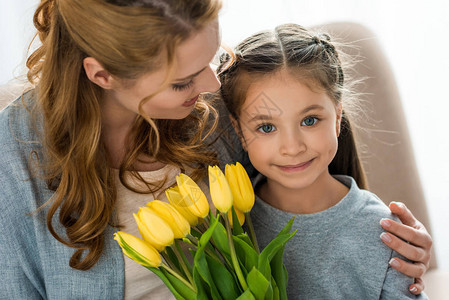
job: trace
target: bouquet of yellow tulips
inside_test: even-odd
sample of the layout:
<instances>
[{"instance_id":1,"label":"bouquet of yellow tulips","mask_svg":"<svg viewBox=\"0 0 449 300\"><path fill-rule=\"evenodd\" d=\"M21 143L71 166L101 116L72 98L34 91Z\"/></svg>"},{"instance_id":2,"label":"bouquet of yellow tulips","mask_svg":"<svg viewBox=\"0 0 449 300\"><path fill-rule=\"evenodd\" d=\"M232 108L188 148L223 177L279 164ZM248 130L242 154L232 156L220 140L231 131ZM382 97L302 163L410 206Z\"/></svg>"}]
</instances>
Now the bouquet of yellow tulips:
<instances>
[{"instance_id":1,"label":"bouquet of yellow tulips","mask_svg":"<svg viewBox=\"0 0 449 300\"><path fill-rule=\"evenodd\" d=\"M177 186L169 188L165 192L170 203L155 200L140 208L138 213L133 215L143 239L120 231L115 234L115 239L121 247L124 254L156 274L178 299L287 299L286 289L288 276L282 259L285 245L295 232L290 233L293 219L282 230L260 253L249 214L254 204L255 196L249 177L241 164L235 165L226 165L224 175L218 166L209 166L209 184L211 199L218 212L212 212L205 194L191 178L182 173L176 178ZM181 246L182 242L187 245L193 257L193 264L189 262ZM241 227L246 220L248 231Z\"/></svg>"}]
</instances>

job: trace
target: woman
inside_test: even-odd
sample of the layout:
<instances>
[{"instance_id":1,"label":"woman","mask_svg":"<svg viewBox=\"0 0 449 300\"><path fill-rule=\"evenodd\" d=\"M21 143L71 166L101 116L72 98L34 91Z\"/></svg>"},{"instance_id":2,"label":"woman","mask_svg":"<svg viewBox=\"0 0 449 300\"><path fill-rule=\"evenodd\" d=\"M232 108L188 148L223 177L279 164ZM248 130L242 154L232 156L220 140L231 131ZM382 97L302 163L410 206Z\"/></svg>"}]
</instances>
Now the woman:
<instances>
[{"instance_id":1,"label":"woman","mask_svg":"<svg viewBox=\"0 0 449 300\"><path fill-rule=\"evenodd\" d=\"M118 226L125 231L133 233L132 212L155 197L173 182L174 175L184 169L199 181L204 176L207 165L217 163L217 155L204 143L204 137L210 134L216 123L208 119L216 111L200 94L217 91L219 84L209 65L220 43L217 18L221 3L217 0L164 1L160 0L42 0L35 13L34 20L42 45L28 58L29 80L37 86L4 110L0 116L0 143L4 154L1 159L0 234L0 264L3 286L0 292L1 298L102 299L133 299L146 296L152 299L172 297L161 282L144 269L124 258L112 235ZM426 268L430 251L430 237L424 229L419 230L393 223L388 230L408 240L408 244L393 236L391 247ZM242 151L225 153L226 141L221 140L219 161L242 160ZM399 270L407 274L421 267L403 263ZM403 210L398 216L404 220L417 222L410 213ZM229 125L229 119L223 118L219 121ZM414 257L413 253L422 253L422 257Z\"/></svg>"}]
</instances>

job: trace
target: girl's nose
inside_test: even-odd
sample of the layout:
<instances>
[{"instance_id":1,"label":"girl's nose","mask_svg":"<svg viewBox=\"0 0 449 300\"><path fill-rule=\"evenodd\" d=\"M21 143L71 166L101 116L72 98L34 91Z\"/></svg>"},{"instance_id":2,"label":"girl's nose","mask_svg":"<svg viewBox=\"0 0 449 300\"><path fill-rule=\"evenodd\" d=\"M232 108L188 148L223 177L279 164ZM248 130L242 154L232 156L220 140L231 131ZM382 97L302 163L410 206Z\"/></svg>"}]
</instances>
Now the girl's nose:
<instances>
[{"instance_id":1,"label":"girl's nose","mask_svg":"<svg viewBox=\"0 0 449 300\"><path fill-rule=\"evenodd\" d=\"M298 131L295 131L281 135L280 136L280 146L279 150L281 155L290 156L294 156L299 154L303 152L307 149L304 139Z\"/></svg>"}]
</instances>

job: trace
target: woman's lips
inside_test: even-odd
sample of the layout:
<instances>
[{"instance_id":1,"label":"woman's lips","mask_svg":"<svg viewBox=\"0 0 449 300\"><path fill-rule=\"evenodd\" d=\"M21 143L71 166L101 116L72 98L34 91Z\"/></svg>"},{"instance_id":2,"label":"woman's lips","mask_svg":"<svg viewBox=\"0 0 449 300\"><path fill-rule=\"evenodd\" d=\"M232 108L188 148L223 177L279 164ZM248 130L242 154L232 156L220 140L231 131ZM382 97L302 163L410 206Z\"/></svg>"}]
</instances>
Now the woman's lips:
<instances>
[{"instance_id":1,"label":"woman's lips","mask_svg":"<svg viewBox=\"0 0 449 300\"><path fill-rule=\"evenodd\" d=\"M188 101L184 102L183 105L183 106L187 107L191 106L195 104L199 97L199 95L197 95L197 96Z\"/></svg>"},{"instance_id":2,"label":"woman's lips","mask_svg":"<svg viewBox=\"0 0 449 300\"><path fill-rule=\"evenodd\" d=\"M312 159L306 162L294 165L278 165L278 166L282 171L291 173L305 170L306 169L310 166L314 159Z\"/></svg>"}]
</instances>

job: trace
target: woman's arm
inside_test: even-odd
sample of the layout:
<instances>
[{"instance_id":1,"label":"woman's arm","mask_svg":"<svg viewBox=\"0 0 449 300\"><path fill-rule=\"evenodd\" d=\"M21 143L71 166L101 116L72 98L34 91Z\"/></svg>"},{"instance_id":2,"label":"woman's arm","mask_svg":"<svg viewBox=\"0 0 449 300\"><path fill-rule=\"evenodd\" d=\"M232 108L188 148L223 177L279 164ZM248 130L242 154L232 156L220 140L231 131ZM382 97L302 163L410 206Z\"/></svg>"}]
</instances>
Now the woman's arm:
<instances>
[{"instance_id":1,"label":"woman's arm","mask_svg":"<svg viewBox=\"0 0 449 300\"><path fill-rule=\"evenodd\" d=\"M389 206L390 210L401 220L402 224L392 220L382 219L381 225L384 229L389 232L381 235L382 241L389 247L413 262L407 262L396 257L393 258L390 263L393 268L406 275L415 278L415 283L409 286L410 292L416 295L420 294L424 289L424 284L421 278L429 268L432 244L432 238L422 223L417 220L406 206L400 202L392 202Z\"/></svg>"},{"instance_id":2,"label":"woman's arm","mask_svg":"<svg viewBox=\"0 0 449 300\"><path fill-rule=\"evenodd\" d=\"M15 253L10 253L6 248L4 244L1 244L0 249L0 274L1 278L0 299L42 299L41 295L31 282L21 267L21 263ZM3 237L0 237L0 241L4 241Z\"/></svg>"}]
</instances>

